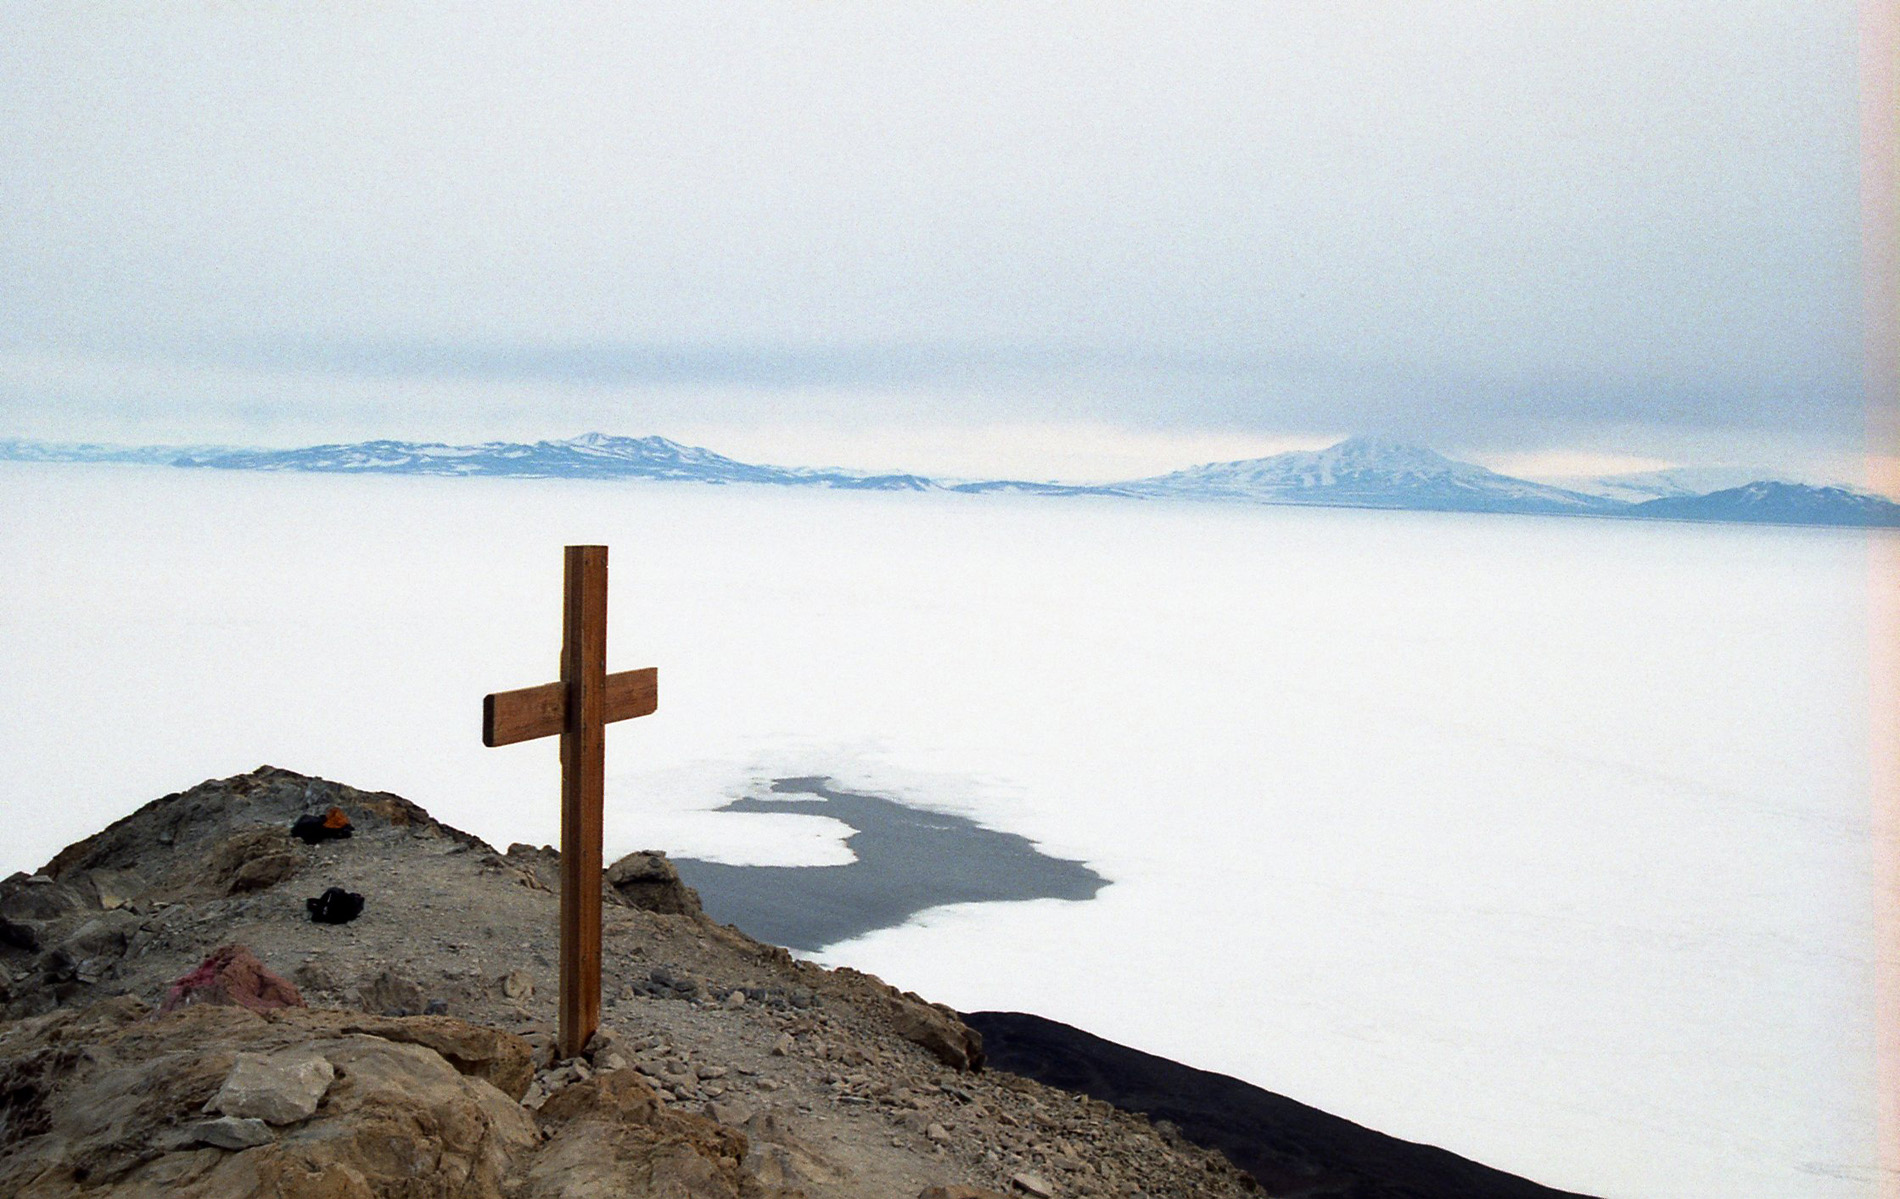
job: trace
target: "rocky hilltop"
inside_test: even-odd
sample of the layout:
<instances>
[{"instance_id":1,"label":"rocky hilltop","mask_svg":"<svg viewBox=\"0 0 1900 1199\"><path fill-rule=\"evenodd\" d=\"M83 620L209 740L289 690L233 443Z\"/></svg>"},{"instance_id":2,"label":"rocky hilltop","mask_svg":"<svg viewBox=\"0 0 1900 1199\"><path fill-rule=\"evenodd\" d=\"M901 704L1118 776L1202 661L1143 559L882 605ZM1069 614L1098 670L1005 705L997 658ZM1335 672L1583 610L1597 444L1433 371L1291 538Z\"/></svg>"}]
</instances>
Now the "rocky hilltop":
<instances>
[{"instance_id":1,"label":"rocky hilltop","mask_svg":"<svg viewBox=\"0 0 1900 1199\"><path fill-rule=\"evenodd\" d=\"M516 844L503 853L402 800L268 767L162 798L0 887L0 1195L15 1196L248 1196L343 1197L736 1196L1226 1196L1258 1191L1252 1177L1141 1115L982 1067L981 1040L954 1013L852 970L825 970L708 919L661 854L633 855L608 870L602 1031L582 1058L557 1060L553 1049L558 876L556 851ZM337 809L349 822L349 837L294 839L292 823Z\"/></svg>"}]
</instances>

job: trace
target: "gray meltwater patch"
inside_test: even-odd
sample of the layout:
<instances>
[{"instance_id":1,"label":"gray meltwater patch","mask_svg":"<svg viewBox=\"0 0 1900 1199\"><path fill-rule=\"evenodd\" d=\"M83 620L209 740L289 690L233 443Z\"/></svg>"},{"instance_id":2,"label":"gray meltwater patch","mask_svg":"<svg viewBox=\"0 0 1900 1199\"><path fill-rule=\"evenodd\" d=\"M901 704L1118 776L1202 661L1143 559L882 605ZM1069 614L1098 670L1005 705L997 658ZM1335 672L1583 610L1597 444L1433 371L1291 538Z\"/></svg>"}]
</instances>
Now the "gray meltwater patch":
<instances>
[{"instance_id":1,"label":"gray meltwater patch","mask_svg":"<svg viewBox=\"0 0 1900 1199\"><path fill-rule=\"evenodd\" d=\"M796 799L741 798L719 810L737 812L788 812L832 817L856 830L847 840L858 860L842 866L737 866L687 858L674 861L684 881L698 891L707 914L761 940L809 953L881 928L898 926L928 908L953 903L1092 898L1108 881L1082 863L1043 855L1023 836L988 829L964 817L921 810L879 796L835 790L826 776L775 779L770 788L776 794L816 797Z\"/></svg>"}]
</instances>

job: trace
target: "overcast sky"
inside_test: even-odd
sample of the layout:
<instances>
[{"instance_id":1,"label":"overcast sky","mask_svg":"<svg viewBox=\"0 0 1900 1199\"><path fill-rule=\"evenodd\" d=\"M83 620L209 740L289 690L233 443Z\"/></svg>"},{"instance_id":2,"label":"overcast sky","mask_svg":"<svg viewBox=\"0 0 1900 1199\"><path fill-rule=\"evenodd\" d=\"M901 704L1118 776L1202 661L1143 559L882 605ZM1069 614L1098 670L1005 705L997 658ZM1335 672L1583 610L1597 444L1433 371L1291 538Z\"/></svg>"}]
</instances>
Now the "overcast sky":
<instances>
[{"instance_id":1,"label":"overcast sky","mask_svg":"<svg viewBox=\"0 0 1900 1199\"><path fill-rule=\"evenodd\" d=\"M1268 451L1366 430L1513 461L1607 463L1828 458L1863 451L1858 15L1853 0L1341 0L1223 5L632 4L539 6L202 3L166 5L9 4L0 9L0 436L286 444L381 435L447 439L656 432L755 457L936 470L967 466L1076 476Z\"/></svg>"}]
</instances>

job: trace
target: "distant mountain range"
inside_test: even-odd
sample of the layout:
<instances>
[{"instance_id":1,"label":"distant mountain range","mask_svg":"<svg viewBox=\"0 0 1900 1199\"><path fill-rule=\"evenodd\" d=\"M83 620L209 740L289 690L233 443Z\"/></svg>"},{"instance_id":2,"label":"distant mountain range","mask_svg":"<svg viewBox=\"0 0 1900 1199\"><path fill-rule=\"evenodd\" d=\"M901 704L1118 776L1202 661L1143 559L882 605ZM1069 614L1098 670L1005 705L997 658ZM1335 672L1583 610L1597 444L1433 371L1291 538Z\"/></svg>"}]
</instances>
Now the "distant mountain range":
<instances>
[{"instance_id":1,"label":"distant mountain range","mask_svg":"<svg viewBox=\"0 0 1900 1199\"><path fill-rule=\"evenodd\" d=\"M0 440L0 460L52 462L102 462L153 465L176 465L181 457L245 452L236 447L220 446L156 446L130 447L96 443L61 443L24 440Z\"/></svg>"},{"instance_id":2,"label":"distant mountain range","mask_svg":"<svg viewBox=\"0 0 1900 1199\"><path fill-rule=\"evenodd\" d=\"M1419 447L1366 437L1351 438L1328 448L1197 466L1157 476L1101 485L1013 480L939 481L920 475L750 464L657 436L634 438L592 433L575 438L528 443L492 442L469 446L384 440L277 450L209 446L141 447L0 440L0 460L144 463L208 469L557 478L642 479L897 491L1010 492L1056 496L1092 496L1468 512L1593 515L1653 519L1900 528L1900 504L1856 490L1763 479L1697 493L1690 482L1701 472L1679 471L1604 477L1568 488L1508 476Z\"/></svg>"},{"instance_id":3,"label":"distant mountain range","mask_svg":"<svg viewBox=\"0 0 1900 1199\"><path fill-rule=\"evenodd\" d=\"M1653 518L1756 523L1848 525L1893 527L1900 506L1884 498L1836 486L1819 487L1771 481L1759 481L1698 496L1663 497L1634 505L1629 510L1630 515Z\"/></svg>"},{"instance_id":4,"label":"distant mountain range","mask_svg":"<svg viewBox=\"0 0 1900 1199\"><path fill-rule=\"evenodd\" d=\"M1476 465L1454 461L1427 449L1359 436L1319 451L1284 453L1264 458L1203 465L1120 485L1119 490L1150 497L1184 497L1287 504L1523 513L1577 513L1617 511L1626 506L1614 500L1505 476Z\"/></svg>"},{"instance_id":5,"label":"distant mountain range","mask_svg":"<svg viewBox=\"0 0 1900 1199\"><path fill-rule=\"evenodd\" d=\"M180 453L171 460L175 466L249 470L485 476L593 478L636 478L727 483L749 483L885 490L925 490L934 486L928 478L903 474L869 474L833 469L787 468L742 463L703 448L687 446L659 436L632 438L592 433L566 440L523 443L493 442L469 447L384 440L286 450L211 450Z\"/></svg>"},{"instance_id":6,"label":"distant mountain range","mask_svg":"<svg viewBox=\"0 0 1900 1199\"><path fill-rule=\"evenodd\" d=\"M1539 480L1595 496L1632 503L1640 503L1652 499L1697 496L1742 486L1752 482L1797 483L1768 467L1681 467L1669 469L1560 480Z\"/></svg>"}]
</instances>

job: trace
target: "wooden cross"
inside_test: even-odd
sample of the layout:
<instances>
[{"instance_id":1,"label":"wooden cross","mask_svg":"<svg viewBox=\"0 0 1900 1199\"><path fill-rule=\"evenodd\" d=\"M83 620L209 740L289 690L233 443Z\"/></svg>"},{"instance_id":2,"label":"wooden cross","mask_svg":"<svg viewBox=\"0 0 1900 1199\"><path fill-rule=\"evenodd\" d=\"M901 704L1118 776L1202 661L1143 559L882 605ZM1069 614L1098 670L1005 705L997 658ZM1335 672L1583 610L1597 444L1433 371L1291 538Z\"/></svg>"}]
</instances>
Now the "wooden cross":
<instances>
[{"instance_id":1,"label":"wooden cross","mask_svg":"<svg viewBox=\"0 0 1900 1199\"><path fill-rule=\"evenodd\" d=\"M608 675L605 671L607 584L607 546L566 546L565 551L564 634L559 682L485 696L483 707L483 742L490 747L559 734L562 771L559 1042L562 1057L578 1056L598 1026L600 1008L602 845L605 724L653 713L657 707L657 669L651 667Z\"/></svg>"}]
</instances>

